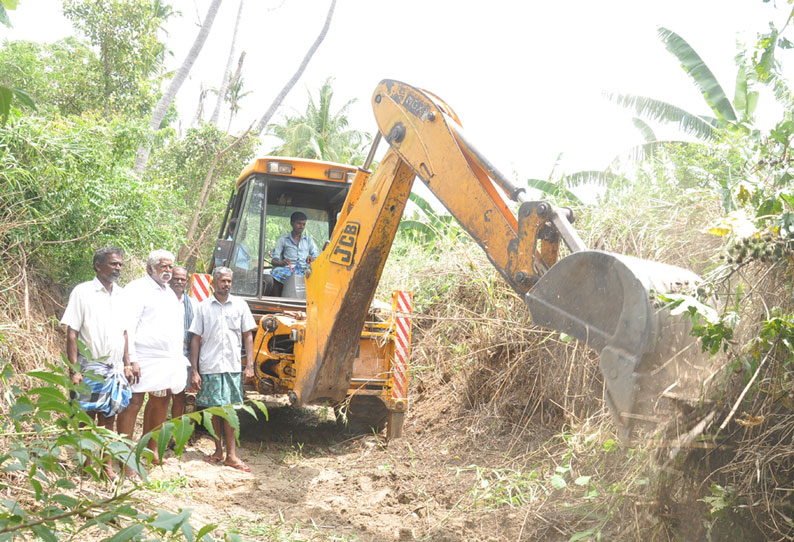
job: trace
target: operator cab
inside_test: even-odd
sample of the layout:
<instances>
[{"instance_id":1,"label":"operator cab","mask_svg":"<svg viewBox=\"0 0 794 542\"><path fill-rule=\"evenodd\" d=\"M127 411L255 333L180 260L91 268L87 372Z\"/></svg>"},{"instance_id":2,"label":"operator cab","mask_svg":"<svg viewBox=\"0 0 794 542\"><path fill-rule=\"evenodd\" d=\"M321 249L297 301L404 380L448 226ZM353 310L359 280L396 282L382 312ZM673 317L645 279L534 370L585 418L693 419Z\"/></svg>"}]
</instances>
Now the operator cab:
<instances>
[{"instance_id":1,"label":"operator cab","mask_svg":"<svg viewBox=\"0 0 794 542\"><path fill-rule=\"evenodd\" d=\"M285 281L281 296L274 296L274 279L272 275L271 254L279 237L292 231L290 216L298 210L308 216L304 234L312 238L318 250L322 252L332 233L356 171L355 167L325 161L277 157L265 157L253 161L241 174L231 196L215 248L212 267L224 266L231 268L234 273L232 294L246 298L254 313L268 312L267 307L302 310L305 306L305 278L297 273Z\"/></svg>"}]
</instances>

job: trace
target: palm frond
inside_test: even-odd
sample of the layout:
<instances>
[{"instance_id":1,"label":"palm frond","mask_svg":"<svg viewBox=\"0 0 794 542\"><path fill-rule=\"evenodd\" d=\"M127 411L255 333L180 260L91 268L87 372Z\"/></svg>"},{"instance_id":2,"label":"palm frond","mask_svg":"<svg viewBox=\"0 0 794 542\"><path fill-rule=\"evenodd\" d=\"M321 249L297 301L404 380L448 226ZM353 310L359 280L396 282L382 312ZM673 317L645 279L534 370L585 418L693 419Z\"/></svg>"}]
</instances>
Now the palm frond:
<instances>
[{"instance_id":1,"label":"palm frond","mask_svg":"<svg viewBox=\"0 0 794 542\"><path fill-rule=\"evenodd\" d=\"M527 181L528 186L537 190L548 196L556 198L563 197L569 201L581 204L581 200L572 192L560 184L538 179L529 178Z\"/></svg>"},{"instance_id":2,"label":"palm frond","mask_svg":"<svg viewBox=\"0 0 794 542\"><path fill-rule=\"evenodd\" d=\"M616 157L613 163L620 161L621 159L635 163L639 163L656 157L662 154L664 150L670 148L671 146L684 147L691 145L702 145L699 143L694 143L677 140L656 140L629 148Z\"/></svg>"},{"instance_id":3,"label":"palm frond","mask_svg":"<svg viewBox=\"0 0 794 542\"><path fill-rule=\"evenodd\" d=\"M566 186L571 187L581 186L590 184L592 185L609 186L616 177L616 175L608 171L586 170L566 175L563 180Z\"/></svg>"},{"instance_id":4,"label":"palm frond","mask_svg":"<svg viewBox=\"0 0 794 542\"><path fill-rule=\"evenodd\" d=\"M709 106L718 118L733 122L738 121L736 113L728 97L716 78L706 64L690 45L680 36L671 30L659 27L658 35L667 48L681 63L682 67L698 87Z\"/></svg>"},{"instance_id":5,"label":"palm frond","mask_svg":"<svg viewBox=\"0 0 794 542\"><path fill-rule=\"evenodd\" d=\"M286 118L282 123L268 128L269 133L281 139L282 145L273 151L272 154L293 156L297 157L328 160L347 163L354 159L361 163L366 151L360 147L365 138L362 133L348 128L349 122L346 113L349 105L356 101L350 99L337 113L332 113L333 91L332 87L333 77L328 77L322 86L316 99L307 88L308 100L304 114Z\"/></svg>"},{"instance_id":6,"label":"palm frond","mask_svg":"<svg viewBox=\"0 0 794 542\"><path fill-rule=\"evenodd\" d=\"M642 135L646 143L649 142L655 141L657 138L654 132L650 126L642 120L636 117L632 117L632 122L634 126Z\"/></svg>"},{"instance_id":7,"label":"palm frond","mask_svg":"<svg viewBox=\"0 0 794 542\"><path fill-rule=\"evenodd\" d=\"M681 108L660 100L647 97L627 94L605 93L604 96L609 100L626 109L633 111L635 115L659 122L677 124L679 129L700 139L707 140L713 139L715 126L705 118L688 112Z\"/></svg>"}]
</instances>

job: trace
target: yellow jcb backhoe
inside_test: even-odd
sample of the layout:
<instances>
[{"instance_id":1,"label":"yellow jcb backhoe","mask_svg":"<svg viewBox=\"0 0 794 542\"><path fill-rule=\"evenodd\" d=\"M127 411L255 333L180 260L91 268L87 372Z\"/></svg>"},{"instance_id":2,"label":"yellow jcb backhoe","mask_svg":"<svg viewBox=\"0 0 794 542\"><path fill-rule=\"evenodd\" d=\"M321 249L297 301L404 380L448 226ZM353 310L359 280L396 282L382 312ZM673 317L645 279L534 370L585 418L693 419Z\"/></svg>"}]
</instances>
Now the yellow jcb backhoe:
<instances>
[{"instance_id":1,"label":"yellow jcb backhoe","mask_svg":"<svg viewBox=\"0 0 794 542\"><path fill-rule=\"evenodd\" d=\"M692 289L700 280L694 273L675 267L587 248L572 226L571 212L542 201L528 201L524 188L513 185L469 143L453 110L433 94L397 81L383 80L376 88L371 101L379 131L364 167L273 157L258 159L241 174L216 249L216 263L235 268L235 292L246 297L260 320L255 340L258 387L261 392L288 393L293 404L340 403L352 397L351 411L370 420L388 420L388 437L399 436L408 399L394 387L406 385L407 361L396 359L407 354L405 310L373 305L375 291L415 178L420 179L474 239L507 282L525 299L535 324L569 334L599 351L607 404L624 438L629 435L636 420L653 421L662 394L679 392L691 375L685 360L694 349L686 325L658 306L656 294ZM296 208L306 211L310 224L322 224L309 232L326 245L305 277L295 277L299 284L284 287L288 297L269 296L269 251L286 228L285 217ZM390 145L374 174L368 170L381 138ZM567 246L568 254L560 259L560 240ZM517 214L511 210L510 200L518 204ZM241 248L248 253L241 268Z\"/></svg>"}]
</instances>

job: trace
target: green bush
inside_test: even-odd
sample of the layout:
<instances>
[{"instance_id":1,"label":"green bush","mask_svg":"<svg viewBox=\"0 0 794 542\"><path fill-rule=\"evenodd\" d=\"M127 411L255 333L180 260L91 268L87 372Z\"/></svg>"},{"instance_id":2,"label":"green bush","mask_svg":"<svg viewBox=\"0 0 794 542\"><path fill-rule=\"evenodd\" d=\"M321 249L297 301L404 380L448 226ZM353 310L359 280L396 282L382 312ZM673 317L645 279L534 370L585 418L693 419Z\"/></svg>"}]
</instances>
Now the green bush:
<instances>
[{"instance_id":1,"label":"green bush","mask_svg":"<svg viewBox=\"0 0 794 542\"><path fill-rule=\"evenodd\" d=\"M0 216L5 224L0 228L0 245L17 257L14 251L24 251L28 262L34 262L36 268L58 283L70 285L89 279L93 275L91 257L94 249L108 245L121 246L129 252L143 255L153 247L175 248L183 226L174 220L175 197L167 187L144 182L131 174L127 167L136 146L139 126L135 122L113 117L106 119L86 114L78 117L24 117L0 128L0 182L5 188L0 195Z\"/></svg>"}]
</instances>

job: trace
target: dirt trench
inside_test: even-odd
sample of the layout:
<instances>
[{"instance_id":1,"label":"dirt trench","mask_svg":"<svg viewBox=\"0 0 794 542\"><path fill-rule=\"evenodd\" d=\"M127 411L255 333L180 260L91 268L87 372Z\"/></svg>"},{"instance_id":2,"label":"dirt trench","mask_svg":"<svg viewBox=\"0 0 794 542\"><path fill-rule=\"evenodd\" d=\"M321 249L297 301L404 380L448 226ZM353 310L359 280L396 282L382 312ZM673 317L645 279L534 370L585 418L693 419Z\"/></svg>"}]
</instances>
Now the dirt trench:
<instances>
[{"instance_id":1,"label":"dirt trench","mask_svg":"<svg viewBox=\"0 0 794 542\"><path fill-rule=\"evenodd\" d=\"M406 437L387 443L373 434L351 434L331 420L323 419L319 412L288 408L270 409L270 420L242 423L240 456L252 470L247 473L207 460L214 447L207 433L198 433L180 459L168 454L162 468L151 469L148 488L140 497L167 509L191 508L194 527L215 522L222 530L234 530L245 540L377 541L410 540L459 541L490 541L515 540L523 519L514 514L470 508L469 495L476 482L474 465L498 460L498 454L487 452L476 457L464 452L463 439L452 423L441 431L426 432L410 417L406 422Z\"/></svg>"}]
</instances>

